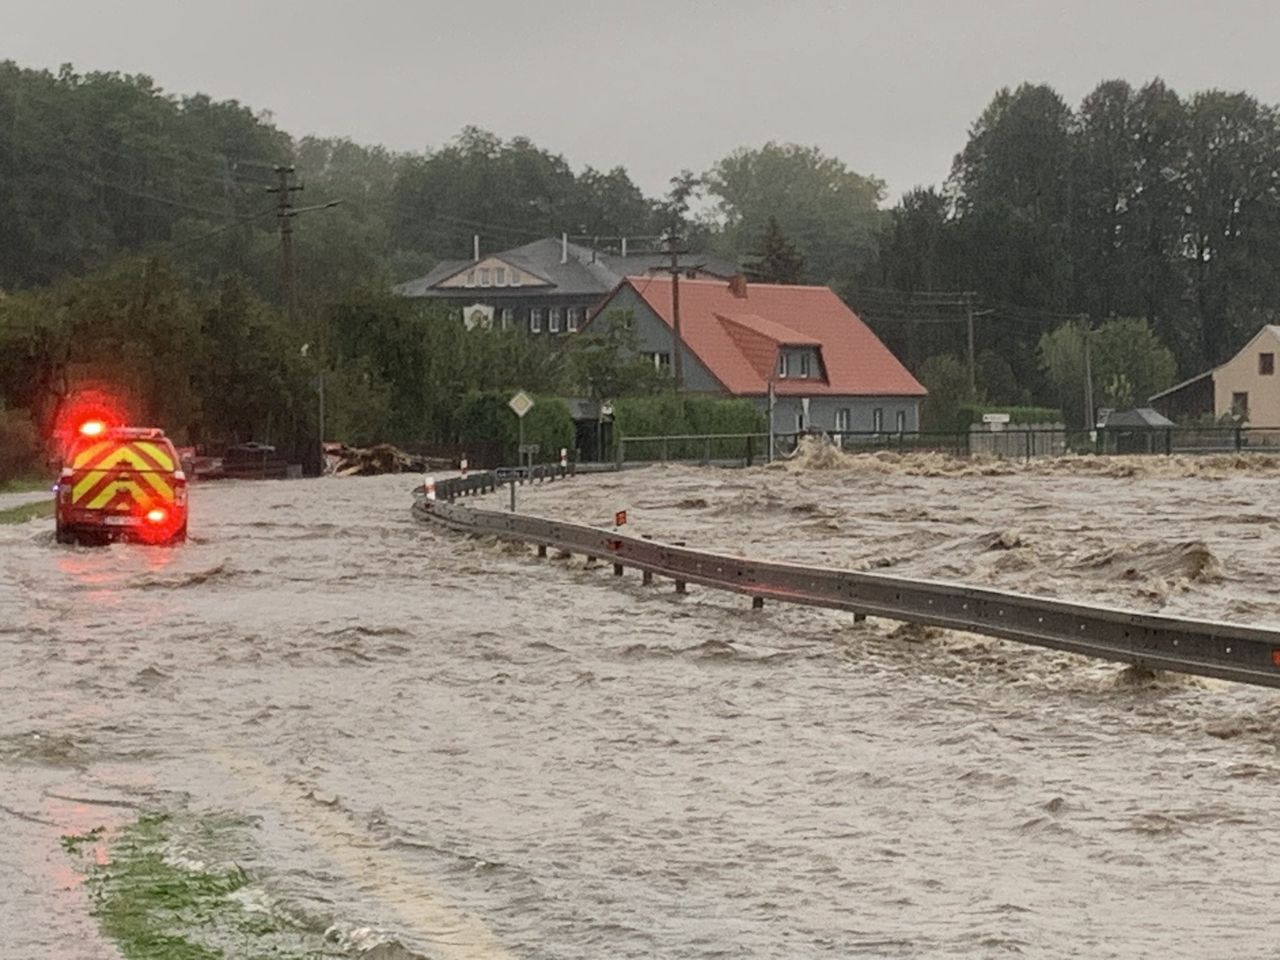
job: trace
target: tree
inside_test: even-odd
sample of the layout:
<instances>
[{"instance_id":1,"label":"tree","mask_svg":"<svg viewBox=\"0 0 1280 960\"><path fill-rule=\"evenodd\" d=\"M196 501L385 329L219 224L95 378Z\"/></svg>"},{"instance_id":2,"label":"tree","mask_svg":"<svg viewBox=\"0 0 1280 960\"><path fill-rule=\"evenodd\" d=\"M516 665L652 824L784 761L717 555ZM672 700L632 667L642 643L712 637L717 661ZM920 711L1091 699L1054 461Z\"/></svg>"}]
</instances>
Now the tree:
<instances>
[{"instance_id":1,"label":"tree","mask_svg":"<svg viewBox=\"0 0 1280 960\"><path fill-rule=\"evenodd\" d=\"M755 282L783 284L802 284L805 280L805 266L803 258L783 233L775 217L770 216L763 236L748 269L748 277Z\"/></svg>"},{"instance_id":2,"label":"tree","mask_svg":"<svg viewBox=\"0 0 1280 960\"><path fill-rule=\"evenodd\" d=\"M967 365L958 357L949 353L928 358L918 372L919 379L929 392L922 406L921 415L921 432L949 432L965 429L959 419L960 408L964 405L977 402L981 398L970 388Z\"/></svg>"},{"instance_id":3,"label":"tree","mask_svg":"<svg viewBox=\"0 0 1280 960\"><path fill-rule=\"evenodd\" d=\"M1085 418L1086 371L1085 366L1085 336L1091 337L1090 364L1094 391L1093 406L1095 410L1100 406L1124 407L1146 404L1147 398L1174 383L1176 364L1172 352L1159 340L1147 321L1141 318L1114 318L1090 333L1078 322L1067 323L1043 335L1040 342L1041 362L1056 403L1064 412L1070 423L1083 423Z\"/></svg>"},{"instance_id":4,"label":"tree","mask_svg":"<svg viewBox=\"0 0 1280 960\"><path fill-rule=\"evenodd\" d=\"M670 386L670 374L657 370L652 362L636 355L637 339L631 326L630 311L614 310L598 318L582 333L570 340L564 349L565 386L569 392L597 400L612 400L626 396L641 396L659 393Z\"/></svg>"},{"instance_id":5,"label":"tree","mask_svg":"<svg viewBox=\"0 0 1280 960\"><path fill-rule=\"evenodd\" d=\"M878 206L885 190L882 181L850 171L842 161L822 154L817 148L771 142L758 149L741 149L720 160L704 177L708 192L715 201L719 225L719 245L736 256L744 256L767 230L770 216L775 218L809 268L810 275L819 283L846 285L873 263L883 216Z\"/></svg>"}]
</instances>

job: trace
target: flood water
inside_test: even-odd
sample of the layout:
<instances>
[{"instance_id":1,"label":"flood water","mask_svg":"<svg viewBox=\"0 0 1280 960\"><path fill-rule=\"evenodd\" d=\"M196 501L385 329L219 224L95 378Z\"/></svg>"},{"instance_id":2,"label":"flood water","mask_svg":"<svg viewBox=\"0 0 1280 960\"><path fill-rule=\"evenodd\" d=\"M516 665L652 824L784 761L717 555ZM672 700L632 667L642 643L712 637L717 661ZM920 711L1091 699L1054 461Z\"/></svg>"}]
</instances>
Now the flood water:
<instances>
[{"instance_id":1,"label":"flood water","mask_svg":"<svg viewBox=\"0 0 1280 960\"><path fill-rule=\"evenodd\" d=\"M754 613L746 599L692 588L688 597L578 558L539 560L529 550L428 529L409 518L413 477L211 484L193 489L190 543L178 549L56 547L47 520L0 529L0 871L0 958L113 958L57 838L159 809L246 817L253 846L238 859L284 907L383 947L381 957L1186 957L1276 957L1280 892L1280 710L1277 692L1218 682L1135 678L1117 666L970 636L775 604ZM1280 470L954 468L884 461L852 470L654 468L521 490L522 509L606 525L618 508L630 511L629 531L745 554L933 577L1197 616L1280 624L1280 599L1273 587L1280 528L1273 506Z\"/></svg>"}]
</instances>

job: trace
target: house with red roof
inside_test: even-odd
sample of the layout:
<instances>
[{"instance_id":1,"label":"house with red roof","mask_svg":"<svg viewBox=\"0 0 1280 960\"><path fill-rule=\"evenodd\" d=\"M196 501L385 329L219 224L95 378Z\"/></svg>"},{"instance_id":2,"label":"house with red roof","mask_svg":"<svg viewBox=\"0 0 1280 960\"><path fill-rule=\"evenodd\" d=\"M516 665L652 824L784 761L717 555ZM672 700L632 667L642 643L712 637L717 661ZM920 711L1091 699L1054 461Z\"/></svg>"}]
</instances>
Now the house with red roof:
<instances>
[{"instance_id":1,"label":"house with red roof","mask_svg":"<svg viewBox=\"0 0 1280 960\"><path fill-rule=\"evenodd\" d=\"M927 391L837 294L827 287L749 283L737 276L731 280L681 279L679 285L683 380L687 391L748 397L766 411L771 385L775 400L773 428L779 432L811 430L822 432L916 432L919 424L919 406ZM593 314L588 326L622 322L634 332L637 351L661 369L670 369L677 348L673 322L672 279L667 276L627 276Z\"/></svg>"}]
</instances>

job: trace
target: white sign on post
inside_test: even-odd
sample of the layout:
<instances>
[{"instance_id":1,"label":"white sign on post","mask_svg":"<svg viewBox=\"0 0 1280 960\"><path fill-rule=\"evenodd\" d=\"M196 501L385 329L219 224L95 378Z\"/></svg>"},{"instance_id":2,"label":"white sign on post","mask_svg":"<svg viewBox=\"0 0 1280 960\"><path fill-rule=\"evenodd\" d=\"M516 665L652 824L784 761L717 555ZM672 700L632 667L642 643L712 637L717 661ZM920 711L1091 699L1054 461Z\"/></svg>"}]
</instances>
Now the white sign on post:
<instances>
[{"instance_id":1,"label":"white sign on post","mask_svg":"<svg viewBox=\"0 0 1280 960\"><path fill-rule=\"evenodd\" d=\"M508 405L519 418L523 418L534 405L534 401L528 394L523 391L519 391L509 400Z\"/></svg>"}]
</instances>

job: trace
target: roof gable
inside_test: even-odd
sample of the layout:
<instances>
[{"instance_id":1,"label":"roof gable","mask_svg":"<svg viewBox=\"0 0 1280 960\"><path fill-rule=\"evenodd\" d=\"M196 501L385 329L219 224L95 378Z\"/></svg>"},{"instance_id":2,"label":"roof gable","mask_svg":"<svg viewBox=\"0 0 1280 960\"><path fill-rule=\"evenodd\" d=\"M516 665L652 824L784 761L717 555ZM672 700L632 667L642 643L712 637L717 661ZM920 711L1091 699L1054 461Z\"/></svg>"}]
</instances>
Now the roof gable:
<instances>
[{"instance_id":1,"label":"roof gable","mask_svg":"<svg viewBox=\"0 0 1280 960\"><path fill-rule=\"evenodd\" d=\"M526 265L518 265L498 256L490 256L475 262L469 262L430 285L436 289L466 289L478 287L540 287L552 285L549 280L533 271ZM477 282L481 271L488 271L489 283L482 283ZM496 283L499 269L503 272L503 283Z\"/></svg>"},{"instance_id":2,"label":"roof gable","mask_svg":"<svg viewBox=\"0 0 1280 960\"><path fill-rule=\"evenodd\" d=\"M819 348L827 380L778 379L774 386L777 393L804 395L925 396L927 392L856 314L827 287L766 284L748 284L745 297L736 295L727 282L706 280L680 280L681 333L687 348L734 394L763 394L768 390L779 346L809 346ZM668 327L672 326L670 277L630 277L619 288L630 287Z\"/></svg>"}]
</instances>

